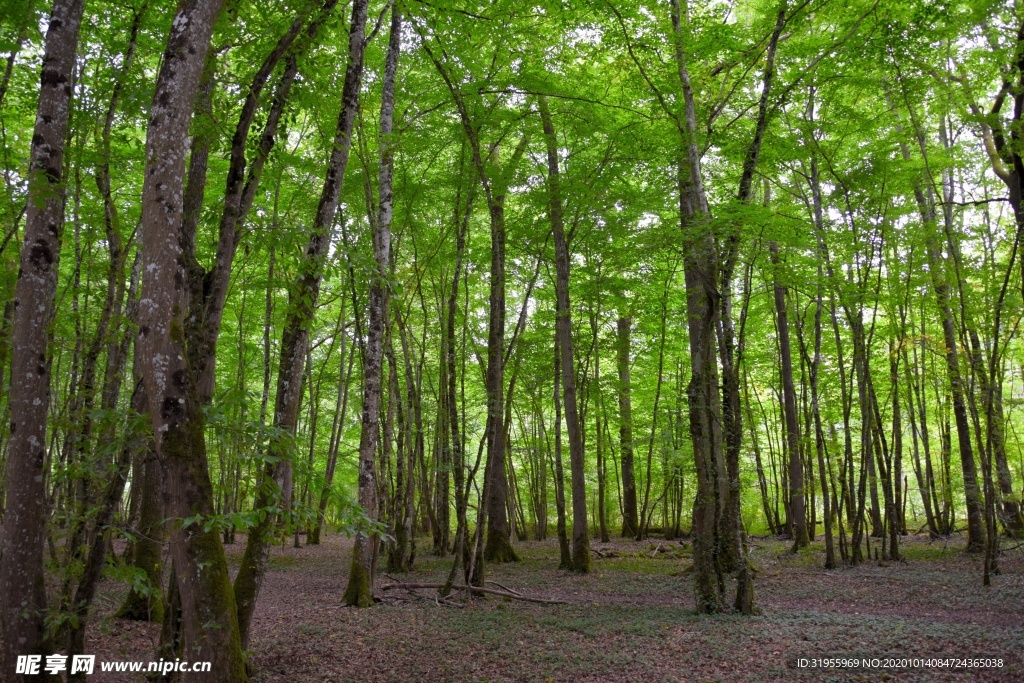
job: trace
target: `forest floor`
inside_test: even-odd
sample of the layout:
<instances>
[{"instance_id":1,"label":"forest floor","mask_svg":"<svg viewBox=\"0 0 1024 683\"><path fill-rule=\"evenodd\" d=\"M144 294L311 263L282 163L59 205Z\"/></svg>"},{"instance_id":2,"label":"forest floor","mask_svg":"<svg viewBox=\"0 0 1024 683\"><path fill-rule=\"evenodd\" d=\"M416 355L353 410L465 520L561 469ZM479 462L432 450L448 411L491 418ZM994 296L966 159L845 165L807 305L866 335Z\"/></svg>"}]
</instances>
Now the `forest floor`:
<instances>
[{"instance_id":1,"label":"forest floor","mask_svg":"<svg viewBox=\"0 0 1024 683\"><path fill-rule=\"evenodd\" d=\"M531 681L612 682L797 681L1024 681L1024 549L1007 550L990 588L982 587L980 558L962 553L963 539L931 541L926 537L904 538L904 563L867 562L855 568L824 571L822 542L794 556L782 540L752 538L758 616L697 616L693 610L689 543L668 541L593 543L609 557L594 557L591 574L582 576L559 570L556 541L517 543L521 562L488 567L488 578L526 595L565 601L560 605L536 604L499 597L477 598L466 608L437 605L434 600L388 601L364 610L339 606L348 574L351 540L332 535L320 546L274 548L254 619L252 641L253 683L374 682L401 683ZM105 581L97 599L95 620L85 650L101 660L151 660L160 627L110 618L124 593L123 584ZM846 657L1003 658L1002 669L870 669L815 671L794 667L797 658ZM451 563L424 552L429 539L422 539L414 573L394 578L407 582L441 582ZM143 680L139 675L99 673L89 678L102 683ZM242 542L226 547L233 572L245 546ZM387 591L398 599L405 591Z\"/></svg>"}]
</instances>

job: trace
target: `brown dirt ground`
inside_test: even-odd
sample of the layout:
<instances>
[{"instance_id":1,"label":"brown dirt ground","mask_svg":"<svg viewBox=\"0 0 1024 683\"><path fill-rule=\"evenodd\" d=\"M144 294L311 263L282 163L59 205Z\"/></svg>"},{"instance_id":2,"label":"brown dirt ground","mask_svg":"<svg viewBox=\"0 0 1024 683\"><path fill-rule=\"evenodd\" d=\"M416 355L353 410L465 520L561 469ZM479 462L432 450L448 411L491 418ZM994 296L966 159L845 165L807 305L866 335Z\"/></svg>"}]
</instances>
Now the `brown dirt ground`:
<instances>
[{"instance_id":1,"label":"brown dirt ground","mask_svg":"<svg viewBox=\"0 0 1024 683\"><path fill-rule=\"evenodd\" d=\"M557 545L553 541L517 543L521 562L489 568L488 578L532 596L565 600L565 605L542 605L491 597L460 609L437 604L431 599L403 600L404 592L392 591L394 598L365 611L339 606L347 577L351 541L330 534L322 546L275 547L254 620L251 659L256 671L252 683L374 682L529 681L617 682L622 681L1024 681L1024 549L1007 550L991 588L981 586L980 558L962 553L962 539L932 542L923 536L905 539L906 563L869 562L856 568L824 571L821 543L795 556L787 552L785 543L771 539L752 539L759 616L696 616L692 608L689 547L677 541L614 542L592 546L618 556L594 559L591 575L577 576L557 569ZM97 661L126 660L150 661L160 627L110 618L124 593L123 586L106 580L100 590L85 652L97 654ZM852 656L881 657L1002 657L1002 669L958 670L928 668L811 671L792 667L796 657ZM427 539L421 539L416 572L400 579L411 582L440 581L450 562L426 554ZM141 676L102 673L88 678L99 683L142 680ZM229 560L235 568L244 546L240 543L227 547Z\"/></svg>"}]
</instances>

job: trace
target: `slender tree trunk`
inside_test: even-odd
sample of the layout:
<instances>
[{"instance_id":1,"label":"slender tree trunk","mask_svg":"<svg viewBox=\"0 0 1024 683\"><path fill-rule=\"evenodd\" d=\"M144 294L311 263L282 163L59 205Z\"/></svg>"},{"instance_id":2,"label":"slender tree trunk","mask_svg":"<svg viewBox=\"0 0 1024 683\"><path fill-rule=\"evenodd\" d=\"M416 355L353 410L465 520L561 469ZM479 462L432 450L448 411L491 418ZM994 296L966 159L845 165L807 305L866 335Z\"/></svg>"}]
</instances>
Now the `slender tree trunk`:
<instances>
[{"instance_id":1,"label":"slender tree trunk","mask_svg":"<svg viewBox=\"0 0 1024 683\"><path fill-rule=\"evenodd\" d=\"M779 338L784 405L784 410L788 457L788 474L790 498L790 511L793 540L793 553L809 544L804 492L803 466L801 458L800 436L797 415L796 396L794 384L786 298L788 287L780 282L779 275L780 266L778 247L773 241L769 246L775 271L774 296Z\"/></svg>"},{"instance_id":2,"label":"slender tree trunk","mask_svg":"<svg viewBox=\"0 0 1024 683\"><path fill-rule=\"evenodd\" d=\"M750 432L750 441L754 456L763 511L770 533L774 535L780 532L776 525L768 490L768 484L763 465L757 427L753 417L749 384L746 371L744 370L743 377L744 401L748 411L747 421Z\"/></svg>"},{"instance_id":3,"label":"slender tree trunk","mask_svg":"<svg viewBox=\"0 0 1024 683\"><path fill-rule=\"evenodd\" d=\"M720 545L718 536L728 497L728 485L723 447L720 390L717 373L716 322L719 318L719 267L717 250L709 224L709 210L703 183L694 96L683 48L682 15L679 0L671 0L670 6L677 70L684 101L684 117L679 131L683 145L683 156L679 163L677 188L679 205L681 234L684 246L684 265L691 373L688 391L691 439L697 473L698 489L693 512L694 546L694 581L697 612L702 613L719 612L723 606L724 578L718 553ZM742 571L736 598L745 614L753 610L753 596L749 572Z\"/></svg>"},{"instance_id":4,"label":"slender tree trunk","mask_svg":"<svg viewBox=\"0 0 1024 683\"><path fill-rule=\"evenodd\" d=\"M245 220L254 198L266 160L276 139L276 134L290 89L298 73L296 54L292 47L302 32L308 10L303 10L297 15L259 67L248 89L231 142L229 166L219 227L216 257L213 269L196 280L203 282L203 291L193 297L203 303L193 306L192 325L204 327L208 332L193 352L193 362L198 373L200 394L205 404L211 401L215 379L216 347L234 259ZM249 131L257 113L261 93L277 65L284 58L285 67L275 90L256 154L246 174L246 149ZM306 29L306 48L315 37L321 25L330 17L337 0L326 0L317 17Z\"/></svg>"},{"instance_id":5,"label":"slender tree trunk","mask_svg":"<svg viewBox=\"0 0 1024 683\"><path fill-rule=\"evenodd\" d=\"M505 465L504 392L505 280L505 225L503 203L492 201L490 205L491 225L491 252L486 384L488 413L487 431L488 493L484 503L487 507L487 523L484 559L493 562L517 561L518 557L511 546L506 503L508 485Z\"/></svg>"},{"instance_id":6,"label":"slender tree trunk","mask_svg":"<svg viewBox=\"0 0 1024 683\"><path fill-rule=\"evenodd\" d=\"M617 321L616 349L617 353L618 381L619 430L620 442L620 462L622 478L622 498L623 514L622 537L635 538L639 535L638 509L634 463L632 411L631 401L630 360L630 334L632 323L631 317L620 314Z\"/></svg>"},{"instance_id":7,"label":"slender tree trunk","mask_svg":"<svg viewBox=\"0 0 1024 683\"><path fill-rule=\"evenodd\" d=\"M829 492L825 450L826 442L820 412L818 378L821 361L822 332L821 328L822 300L822 268L819 262L818 271L818 285L815 306L814 331L814 354L810 374L812 410L814 420L815 442L818 463L819 477L822 495L824 528L826 554L825 569L832 569L836 568L832 522L832 510Z\"/></svg>"},{"instance_id":8,"label":"slender tree trunk","mask_svg":"<svg viewBox=\"0 0 1024 683\"><path fill-rule=\"evenodd\" d=\"M985 544L982 509L982 496L978 482L971 437L965 392L964 377L960 367L958 344L952 309L952 295L939 242L935 200L930 186L924 187L921 181L914 183L914 192L925 234L929 273L942 327L947 373L953 405L964 485L968 526L967 551L980 553ZM921 151L925 154L925 140L923 132L919 129L911 111L911 117ZM906 143L900 142L903 159L910 160L910 153Z\"/></svg>"},{"instance_id":9,"label":"slender tree trunk","mask_svg":"<svg viewBox=\"0 0 1024 683\"><path fill-rule=\"evenodd\" d=\"M675 268L673 267L663 290L659 336L658 368L652 412L651 429L648 440L644 484L644 490L639 519L640 524L638 537L643 538L649 536L649 526L657 501L651 504L650 495L652 480L652 465L655 439L657 434L659 406L663 387L667 312L667 296L669 285L675 274ZM723 571L733 571L735 563L732 548L728 551L719 548L719 556ZM728 545L727 539L734 538L735 524L725 524L723 519L723 527L718 539Z\"/></svg>"},{"instance_id":10,"label":"slender tree trunk","mask_svg":"<svg viewBox=\"0 0 1024 683\"><path fill-rule=\"evenodd\" d=\"M139 590L133 585L116 615L120 618L147 621L162 622L164 618L164 605L162 591L163 572L162 553L162 542L165 535L163 520L163 503L160 492L162 482L160 464L156 456L152 435L148 434L146 439L140 446L139 462L142 468L135 470L133 476L136 480L133 486L140 486L140 517L134 545L132 564L146 576L147 590ZM136 396L140 399L137 410L146 411L144 387L139 385Z\"/></svg>"},{"instance_id":11,"label":"slender tree trunk","mask_svg":"<svg viewBox=\"0 0 1024 683\"><path fill-rule=\"evenodd\" d=\"M890 349L890 377L892 400L892 432L893 436L887 465L887 507L887 519L889 534L889 560L898 561L902 558L899 553L899 537L903 532L904 525L901 505L902 497L902 424L901 403L899 399L899 355L896 349L897 344L891 344Z\"/></svg>"},{"instance_id":12,"label":"slender tree trunk","mask_svg":"<svg viewBox=\"0 0 1024 683\"><path fill-rule=\"evenodd\" d=\"M557 533L560 551L560 560L559 569L572 569L572 558L567 531L566 513L562 456L562 395L561 384L562 372L561 368L562 358L559 335L556 329L554 348L555 355L554 364L554 458L555 497L557 520Z\"/></svg>"},{"instance_id":13,"label":"slender tree trunk","mask_svg":"<svg viewBox=\"0 0 1024 683\"><path fill-rule=\"evenodd\" d=\"M319 544L331 491L347 415L348 401L348 391L350 384L355 353L350 349L346 362L346 344L348 335L344 325L341 329L342 338L340 351L339 372L339 378L334 417L326 467L324 485L320 493L317 509L317 520L313 529L307 540L307 544ZM344 304L341 312L344 318Z\"/></svg>"},{"instance_id":14,"label":"slender tree trunk","mask_svg":"<svg viewBox=\"0 0 1024 683\"><path fill-rule=\"evenodd\" d=\"M607 479L607 472L601 418L604 411L603 395L601 387L600 362L600 352L598 326L598 319L600 315L600 296L598 296L598 311L590 310L590 323L592 335L592 345L594 356L594 376L593 385L596 396L595 401L594 418L595 440L598 482L598 523L601 542L606 543L610 541L610 537L607 520L607 503L606 499ZM600 277L600 269L597 276Z\"/></svg>"},{"instance_id":15,"label":"slender tree trunk","mask_svg":"<svg viewBox=\"0 0 1024 683\"><path fill-rule=\"evenodd\" d=\"M557 141L545 96L540 96L539 103L547 149L549 200L549 213L554 235L556 260L556 328L561 356L563 395L570 449L570 463L573 499L573 524L572 567L575 572L588 573L590 568L590 552L586 502L584 449L580 421L577 409L569 284L570 279L569 264L570 258L563 225L562 206L560 194Z\"/></svg>"},{"instance_id":16,"label":"slender tree trunk","mask_svg":"<svg viewBox=\"0 0 1024 683\"><path fill-rule=\"evenodd\" d=\"M90 608L105 565L112 531L111 526L116 509L122 497L136 442L148 442L147 430L131 435L122 446L114 466L114 472L98 502L100 508L95 520L89 552L71 604L75 620L67 634L66 652L70 660L84 652L85 631ZM85 681L84 671L73 675L69 673L69 681ZM135 409L141 408L144 395L140 400L132 397ZM137 385L136 392L141 391L141 386Z\"/></svg>"},{"instance_id":17,"label":"slender tree trunk","mask_svg":"<svg viewBox=\"0 0 1024 683\"><path fill-rule=\"evenodd\" d=\"M738 540L742 531L739 464L742 439L742 413L740 399L740 364L742 352L736 347L744 342L736 339L733 311L733 276L739 252L740 232L738 224L726 238L721 261L720 283L721 303L719 309L719 351L722 370L722 411L726 466L729 479L727 509L724 517L719 551L722 568L731 572L740 566L741 545ZM746 204L753 198L754 178L771 110L769 104L775 76L775 57L779 41L786 22L787 0L780 3L776 18L776 23L765 52L765 63L757 118L754 125L754 134L746 151L737 196L739 202Z\"/></svg>"},{"instance_id":18,"label":"slender tree trunk","mask_svg":"<svg viewBox=\"0 0 1024 683\"><path fill-rule=\"evenodd\" d=\"M392 7L390 34L384 73L380 129L380 154L379 205L373 228L373 243L376 268L370 286L367 337L364 360L364 378L359 456L359 503L366 515L375 518L377 505L377 486L375 464L381 390L381 355L383 350L384 330L388 317L392 203L393 143L391 139L394 107L394 86L400 50L401 16L397 8ZM378 551L379 538L367 531L356 536L353 551L348 584L343 599L345 605L364 607L373 604L372 589ZM366 0L358 0L360 19L358 37L356 30L356 13L354 9L350 48L350 64L355 61L356 51L360 51L359 61L361 66L361 46L356 41L357 37L361 40L367 12ZM357 79L354 96L359 96Z\"/></svg>"},{"instance_id":19,"label":"slender tree trunk","mask_svg":"<svg viewBox=\"0 0 1024 683\"><path fill-rule=\"evenodd\" d=\"M467 183L465 208L458 225L456 240L456 256L451 288L446 306L446 340L444 363L446 367L444 377L446 381L441 390L446 394L445 405L448 412L446 423L450 433L451 464L455 489L456 523L456 536L453 551L454 556L451 570L444 586L438 593L445 598L450 592L459 568L467 544L468 528L467 511L469 494L466 479L466 462L463 433L460 429L460 419L457 396L458 380L456 360L456 345L455 328L460 282L462 275L466 237L472 211L475 184L471 181ZM455 217L459 221L459 207L457 201Z\"/></svg>"},{"instance_id":20,"label":"slender tree trunk","mask_svg":"<svg viewBox=\"0 0 1024 683\"><path fill-rule=\"evenodd\" d=\"M471 149L473 161L487 202L491 231L491 258L489 278L489 307L487 360L485 376L487 399L486 445L487 453L485 501L487 524L484 557L487 561L498 562L519 561L511 545L506 504L508 485L505 466L504 389L506 296L505 277L505 196L510 173L524 153L528 139L524 136L503 173L499 170L489 175L477 127L472 120L460 87L430 47L428 39L420 32L423 47L446 84L458 110L463 129ZM498 158L496 146L488 158Z\"/></svg>"}]
</instances>

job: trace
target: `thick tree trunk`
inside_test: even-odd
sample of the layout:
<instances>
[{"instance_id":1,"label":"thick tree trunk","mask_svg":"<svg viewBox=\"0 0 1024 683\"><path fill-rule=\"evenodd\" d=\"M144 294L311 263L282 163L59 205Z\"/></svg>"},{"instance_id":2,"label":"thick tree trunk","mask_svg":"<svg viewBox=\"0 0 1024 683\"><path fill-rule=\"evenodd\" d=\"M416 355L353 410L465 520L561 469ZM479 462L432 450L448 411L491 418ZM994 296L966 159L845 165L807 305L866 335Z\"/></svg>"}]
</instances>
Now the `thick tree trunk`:
<instances>
[{"instance_id":1,"label":"thick tree trunk","mask_svg":"<svg viewBox=\"0 0 1024 683\"><path fill-rule=\"evenodd\" d=\"M158 455L163 462L165 513L175 522L171 545L182 609L184 658L211 662L213 677L226 682L245 680L246 675L232 591L224 552L217 532L203 526L214 511L204 437L204 421L196 380L189 366L184 326L188 277L182 219L185 154L189 122L220 1L203 2L184 0L179 6L168 41L154 95L147 135L147 160L142 202L143 293L140 308L139 345ZM206 674L187 677L196 681Z\"/></svg>"},{"instance_id":2,"label":"thick tree trunk","mask_svg":"<svg viewBox=\"0 0 1024 683\"><path fill-rule=\"evenodd\" d=\"M37 114L30 155L28 208L16 289L12 345L12 365L9 398L10 424L5 481L7 496L0 551L0 679L16 681L28 678L14 675L18 655L51 654L45 636L46 599L43 570L43 551L45 535L45 510L44 469L47 416L50 395L49 328L53 318L64 215L63 154L73 88L74 66L83 9L83 0L55 0L49 21L44 50Z\"/></svg>"}]
</instances>

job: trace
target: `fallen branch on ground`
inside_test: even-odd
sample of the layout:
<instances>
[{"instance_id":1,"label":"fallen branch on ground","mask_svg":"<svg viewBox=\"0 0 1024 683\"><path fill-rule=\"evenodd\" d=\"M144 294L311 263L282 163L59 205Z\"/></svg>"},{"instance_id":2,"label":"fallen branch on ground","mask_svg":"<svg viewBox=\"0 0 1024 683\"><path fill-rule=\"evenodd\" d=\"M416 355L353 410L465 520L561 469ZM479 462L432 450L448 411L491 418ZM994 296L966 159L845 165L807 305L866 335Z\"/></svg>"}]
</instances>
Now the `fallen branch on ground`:
<instances>
[{"instance_id":1,"label":"fallen branch on ground","mask_svg":"<svg viewBox=\"0 0 1024 683\"><path fill-rule=\"evenodd\" d=\"M492 584L498 587L498 588L519 596L522 596L522 593L516 590L510 588L496 581L488 580L487 583Z\"/></svg>"},{"instance_id":2,"label":"fallen branch on ground","mask_svg":"<svg viewBox=\"0 0 1024 683\"><path fill-rule=\"evenodd\" d=\"M529 602L543 604L566 604L565 601L531 597L508 591L472 586L459 585L451 587L453 591L468 591L478 594L494 595ZM384 591L398 589L411 591L417 589L438 589L444 587L443 583L394 583L380 586L380 590Z\"/></svg>"}]
</instances>

